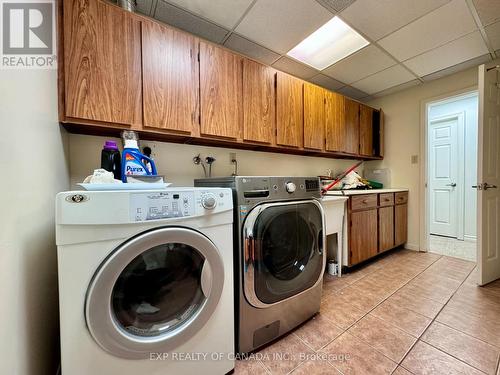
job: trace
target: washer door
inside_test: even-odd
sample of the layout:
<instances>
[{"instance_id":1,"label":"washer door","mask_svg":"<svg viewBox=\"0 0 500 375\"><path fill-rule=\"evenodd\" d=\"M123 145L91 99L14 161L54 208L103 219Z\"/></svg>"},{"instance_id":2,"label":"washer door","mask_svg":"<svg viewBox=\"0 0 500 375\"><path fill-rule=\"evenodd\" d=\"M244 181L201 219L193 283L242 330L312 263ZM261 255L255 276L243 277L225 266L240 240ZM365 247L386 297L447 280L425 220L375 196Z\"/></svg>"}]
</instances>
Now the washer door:
<instances>
[{"instance_id":1,"label":"washer door","mask_svg":"<svg viewBox=\"0 0 500 375\"><path fill-rule=\"evenodd\" d=\"M303 201L297 202L264 204L255 208L248 214L243 228L244 256L244 289L247 300L254 306L263 308L272 305L301 293L313 287L322 279L325 262L325 256L323 251L324 237L322 206L316 201Z\"/></svg>"},{"instance_id":2,"label":"washer door","mask_svg":"<svg viewBox=\"0 0 500 375\"><path fill-rule=\"evenodd\" d=\"M165 227L142 233L119 246L101 265L92 279L87 294L85 310L87 326L92 336L103 349L116 356L131 359L149 358L151 352L168 352L178 347L188 340L202 328L214 312L220 299L224 281L224 269L222 259L215 245L204 235L194 230L181 227Z\"/></svg>"}]
</instances>

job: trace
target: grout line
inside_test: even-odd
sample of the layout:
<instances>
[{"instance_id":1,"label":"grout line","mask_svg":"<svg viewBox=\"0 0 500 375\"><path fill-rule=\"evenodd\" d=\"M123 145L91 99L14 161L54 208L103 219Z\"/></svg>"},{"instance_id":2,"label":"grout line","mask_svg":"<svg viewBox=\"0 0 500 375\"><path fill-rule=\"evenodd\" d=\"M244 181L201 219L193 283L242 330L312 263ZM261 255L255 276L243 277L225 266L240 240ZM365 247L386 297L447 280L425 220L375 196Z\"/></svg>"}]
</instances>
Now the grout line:
<instances>
[{"instance_id":1,"label":"grout line","mask_svg":"<svg viewBox=\"0 0 500 375\"><path fill-rule=\"evenodd\" d=\"M250 11L253 7L257 1L258 0L253 0L251 3L236 22L223 39L220 43L221 45L225 45L224 44L235 31L235 30L240 24Z\"/></svg>"},{"instance_id":2,"label":"grout line","mask_svg":"<svg viewBox=\"0 0 500 375\"><path fill-rule=\"evenodd\" d=\"M423 342L427 344L429 344L421 339L422 336L426 333L429 328L436 320L436 319L448 304L449 302L460 288L465 282L470 275L474 270L475 269L472 269L458 287L449 298L448 300L441 308L422 333L417 339L415 343L410 347L410 349L400 361L398 364L404 368L401 364L418 342ZM452 355L448 353L438 349L440 351L451 356ZM460 362L465 363L464 361L460 361Z\"/></svg>"}]
</instances>

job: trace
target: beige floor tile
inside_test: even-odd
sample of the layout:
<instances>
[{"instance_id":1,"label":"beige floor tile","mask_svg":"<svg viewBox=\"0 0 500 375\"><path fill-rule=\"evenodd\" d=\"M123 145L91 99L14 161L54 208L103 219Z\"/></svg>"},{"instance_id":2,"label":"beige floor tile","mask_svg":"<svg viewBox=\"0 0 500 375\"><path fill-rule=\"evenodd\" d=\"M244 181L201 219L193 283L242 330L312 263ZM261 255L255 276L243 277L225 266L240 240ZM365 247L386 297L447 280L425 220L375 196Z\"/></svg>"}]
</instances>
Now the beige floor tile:
<instances>
[{"instance_id":1,"label":"beige floor tile","mask_svg":"<svg viewBox=\"0 0 500 375\"><path fill-rule=\"evenodd\" d=\"M320 313L318 314L295 331L294 332L298 337L314 350L317 350L323 347L332 341L344 331Z\"/></svg>"},{"instance_id":2,"label":"beige floor tile","mask_svg":"<svg viewBox=\"0 0 500 375\"><path fill-rule=\"evenodd\" d=\"M337 298L333 295L332 295L322 302L320 310L321 314L338 326L343 329L347 329L349 327L361 318L365 313L359 310L350 304L350 303Z\"/></svg>"},{"instance_id":3,"label":"beige floor tile","mask_svg":"<svg viewBox=\"0 0 500 375\"><path fill-rule=\"evenodd\" d=\"M488 374L495 375L496 366L499 355L499 350L493 346L444 325L438 322L434 322L426 331L422 337L421 340L426 342L446 353L447 353Z\"/></svg>"},{"instance_id":4,"label":"beige floor tile","mask_svg":"<svg viewBox=\"0 0 500 375\"><path fill-rule=\"evenodd\" d=\"M270 373L275 374L287 374L299 365L307 355L313 354L313 351L296 336L290 333L289 335L281 339L270 346L263 349L259 353L262 357L261 361Z\"/></svg>"},{"instance_id":5,"label":"beige floor tile","mask_svg":"<svg viewBox=\"0 0 500 375\"><path fill-rule=\"evenodd\" d=\"M356 287L356 283L354 285L347 287L332 295L338 301L342 301L346 303L346 304L350 304L357 309L365 313L372 309L383 300L383 297L371 293L363 288Z\"/></svg>"},{"instance_id":6,"label":"beige floor tile","mask_svg":"<svg viewBox=\"0 0 500 375\"><path fill-rule=\"evenodd\" d=\"M296 368L292 373L294 375L342 375L335 367L325 360L310 360L303 363Z\"/></svg>"},{"instance_id":7,"label":"beige floor tile","mask_svg":"<svg viewBox=\"0 0 500 375\"><path fill-rule=\"evenodd\" d=\"M395 362L400 362L404 356L415 342L416 338L388 323L371 315L367 315L350 328L347 332L365 342Z\"/></svg>"},{"instance_id":8,"label":"beige floor tile","mask_svg":"<svg viewBox=\"0 0 500 375\"><path fill-rule=\"evenodd\" d=\"M500 348L500 323L490 321L485 319L481 315L473 314L470 311L464 310L464 304L461 308L451 307L447 305L444 308L437 317L436 320L457 330L484 341Z\"/></svg>"},{"instance_id":9,"label":"beige floor tile","mask_svg":"<svg viewBox=\"0 0 500 375\"><path fill-rule=\"evenodd\" d=\"M385 374L390 374L396 368L397 364L381 354L371 347L355 337L346 332L340 336L322 350L331 358L330 363L345 375L358 374L363 375L368 374L372 375ZM344 358L344 360L340 360L337 358Z\"/></svg>"},{"instance_id":10,"label":"beige floor tile","mask_svg":"<svg viewBox=\"0 0 500 375\"><path fill-rule=\"evenodd\" d=\"M402 290L410 294L427 298L443 304L447 302L450 298L454 291L437 287L430 285L412 283L404 286Z\"/></svg>"},{"instance_id":11,"label":"beige floor tile","mask_svg":"<svg viewBox=\"0 0 500 375\"><path fill-rule=\"evenodd\" d=\"M395 294L388 298L388 301L397 305L408 309L418 313L432 319L435 318L444 305L445 304L417 295L413 295L406 291L400 290L395 293Z\"/></svg>"},{"instance_id":12,"label":"beige floor tile","mask_svg":"<svg viewBox=\"0 0 500 375\"><path fill-rule=\"evenodd\" d=\"M400 366L398 366L395 371L394 371L392 375L411 375L413 374L404 368Z\"/></svg>"},{"instance_id":13,"label":"beige floor tile","mask_svg":"<svg viewBox=\"0 0 500 375\"><path fill-rule=\"evenodd\" d=\"M244 360L236 360L235 366L234 375L264 375L268 374L268 373L264 365L260 361L253 359L248 359Z\"/></svg>"},{"instance_id":14,"label":"beige floor tile","mask_svg":"<svg viewBox=\"0 0 500 375\"><path fill-rule=\"evenodd\" d=\"M482 374L481 372L443 352L423 342L419 341L412 349L402 363L402 366L411 372L417 375L457 374L470 375L478 375Z\"/></svg>"},{"instance_id":15,"label":"beige floor tile","mask_svg":"<svg viewBox=\"0 0 500 375\"><path fill-rule=\"evenodd\" d=\"M370 314L385 321L390 324L391 324L416 337L420 336L431 322L431 319L393 303L385 301L371 312Z\"/></svg>"}]
</instances>

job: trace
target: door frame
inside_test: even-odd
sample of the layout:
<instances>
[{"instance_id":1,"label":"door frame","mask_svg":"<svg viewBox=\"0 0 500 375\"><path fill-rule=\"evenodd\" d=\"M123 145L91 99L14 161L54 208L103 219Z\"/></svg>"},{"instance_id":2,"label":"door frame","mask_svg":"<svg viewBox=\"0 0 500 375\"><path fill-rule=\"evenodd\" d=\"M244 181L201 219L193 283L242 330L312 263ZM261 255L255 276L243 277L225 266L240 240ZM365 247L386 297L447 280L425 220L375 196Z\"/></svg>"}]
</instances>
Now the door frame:
<instances>
[{"instance_id":1,"label":"door frame","mask_svg":"<svg viewBox=\"0 0 500 375\"><path fill-rule=\"evenodd\" d=\"M419 220L419 231L420 235L419 242L419 251L428 252L430 245L430 225L429 214L430 210L428 182L429 164L428 151L428 110L430 106L434 104L452 102L460 99L478 95L478 86L476 85L449 93L425 99L421 101L421 112L420 116L421 120L420 135L420 159L419 210L421 213Z\"/></svg>"}]
</instances>

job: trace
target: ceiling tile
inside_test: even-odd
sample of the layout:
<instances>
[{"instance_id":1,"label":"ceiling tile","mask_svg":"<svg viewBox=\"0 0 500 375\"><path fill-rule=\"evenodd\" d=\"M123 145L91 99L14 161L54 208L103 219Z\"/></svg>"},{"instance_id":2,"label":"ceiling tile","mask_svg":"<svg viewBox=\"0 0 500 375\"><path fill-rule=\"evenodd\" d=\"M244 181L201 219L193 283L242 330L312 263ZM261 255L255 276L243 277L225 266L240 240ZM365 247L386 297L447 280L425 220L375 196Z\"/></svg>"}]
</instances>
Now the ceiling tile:
<instances>
[{"instance_id":1,"label":"ceiling tile","mask_svg":"<svg viewBox=\"0 0 500 375\"><path fill-rule=\"evenodd\" d=\"M450 1L450 0L358 0L342 12L341 17L348 21L352 26L365 34L373 40L377 40L400 28L431 11Z\"/></svg>"},{"instance_id":2,"label":"ceiling tile","mask_svg":"<svg viewBox=\"0 0 500 375\"><path fill-rule=\"evenodd\" d=\"M211 1L203 0L165 0L171 3L220 25L231 30L233 28L251 4L253 0L209 0Z\"/></svg>"},{"instance_id":3,"label":"ceiling tile","mask_svg":"<svg viewBox=\"0 0 500 375\"><path fill-rule=\"evenodd\" d=\"M270 65L279 58L280 55L270 50L244 38L234 33L232 33L228 39L224 42L224 46L237 52L241 53L254 59L264 63Z\"/></svg>"},{"instance_id":4,"label":"ceiling tile","mask_svg":"<svg viewBox=\"0 0 500 375\"><path fill-rule=\"evenodd\" d=\"M333 17L334 15L314 0L258 0L236 28L236 32L274 51L284 54Z\"/></svg>"},{"instance_id":5,"label":"ceiling tile","mask_svg":"<svg viewBox=\"0 0 500 375\"><path fill-rule=\"evenodd\" d=\"M322 71L325 74L348 84L359 80L396 64L397 62L373 44L366 47L331 66Z\"/></svg>"},{"instance_id":6,"label":"ceiling tile","mask_svg":"<svg viewBox=\"0 0 500 375\"><path fill-rule=\"evenodd\" d=\"M465 0L453 0L453 1L417 20L390 35L379 41L379 44L396 58L403 61L444 44L456 39L477 29L477 26L470 12Z\"/></svg>"},{"instance_id":7,"label":"ceiling tile","mask_svg":"<svg viewBox=\"0 0 500 375\"><path fill-rule=\"evenodd\" d=\"M308 79L320 73L317 70L286 57L282 57L273 64L275 68L304 79Z\"/></svg>"},{"instance_id":8,"label":"ceiling tile","mask_svg":"<svg viewBox=\"0 0 500 375\"><path fill-rule=\"evenodd\" d=\"M485 26L492 23L500 20L500 1L496 0L473 0L473 3L477 11L483 25Z\"/></svg>"},{"instance_id":9,"label":"ceiling tile","mask_svg":"<svg viewBox=\"0 0 500 375\"><path fill-rule=\"evenodd\" d=\"M350 86L346 86L344 87L339 89L336 91L351 98L359 100L363 99L369 96L368 94L362 91Z\"/></svg>"},{"instance_id":10,"label":"ceiling tile","mask_svg":"<svg viewBox=\"0 0 500 375\"><path fill-rule=\"evenodd\" d=\"M345 84L325 75L321 74L319 74L308 80L311 82L328 89L334 91L339 89L344 86L345 86Z\"/></svg>"},{"instance_id":11,"label":"ceiling tile","mask_svg":"<svg viewBox=\"0 0 500 375\"><path fill-rule=\"evenodd\" d=\"M360 90L364 91L370 94L376 93L389 88L409 81L415 79L415 77L403 67L400 65L396 65L389 68L373 75L372 75L352 84L356 88Z\"/></svg>"},{"instance_id":12,"label":"ceiling tile","mask_svg":"<svg viewBox=\"0 0 500 375\"><path fill-rule=\"evenodd\" d=\"M384 96L399 92L406 89L420 85L422 83L417 79L398 85L394 86L390 88L374 94L375 95L371 95L375 98L378 98Z\"/></svg>"},{"instance_id":13,"label":"ceiling tile","mask_svg":"<svg viewBox=\"0 0 500 375\"><path fill-rule=\"evenodd\" d=\"M496 50L500 49L500 22L498 22L493 24L486 27L485 30L489 40L494 50Z\"/></svg>"},{"instance_id":14,"label":"ceiling tile","mask_svg":"<svg viewBox=\"0 0 500 375\"><path fill-rule=\"evenodd\" d=\"M154 18L158 20L199 36L206 39L220 44L229 31L225 29L205 20L195 16L188 12L159 0L155 11Z\"/></svg>"},{"instance_id":15,"label":"ceiling tile","mask_svg":"<svg viewBox=\"0 0 500 375\"><path fill-rule=\"evenodd\" d=\"M461 71L474 67L476 67L484 63L491 61L491 57L490 54L486 54L475 58L453 66L422 77L423 81L429 81L447 76L448 75Z\"/></svg>"},{"instance_id":16,"label":"ceiling tile","mask_svg":"<svg viewBox=\"0 0 500 375\"><path fill-rule=\"evenodd\" d=\"M479 31L476 31L445 45L422 54L404 62L406 66L419 76L424 76L469 60L483 55L489 52Z\"/></svg>"},{"instance_id":17,"label":"ceiling tile","mask_svg":"<svg viewBox=\"0 0 500 375\"><path fill-rule=\"evenodd\" d=\"M351 5L356 0L317 0L320 4L334 13L341 11Z\"/></svg>"},{"instance_id":18,"label":"ceiling tile","mask_svg":"<svg viewBox=\"0 0 500 375\"><path fill-rule=\"evenodd\" d=\"M153 3L157 1L155 0L137 0L137 9L136 7L137 12L142 14L145 15L150 16L153 10Z\"/></svg>"}]
</instances>

